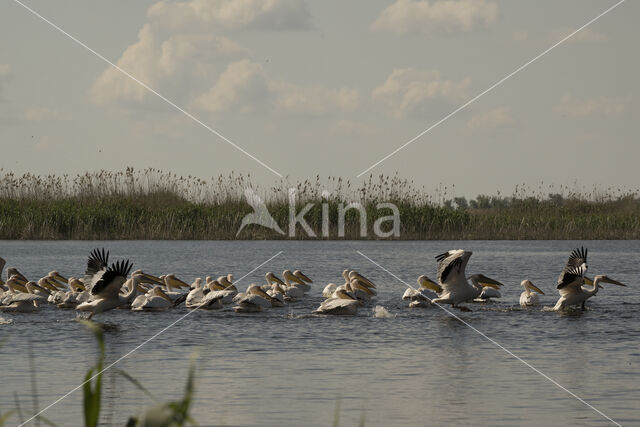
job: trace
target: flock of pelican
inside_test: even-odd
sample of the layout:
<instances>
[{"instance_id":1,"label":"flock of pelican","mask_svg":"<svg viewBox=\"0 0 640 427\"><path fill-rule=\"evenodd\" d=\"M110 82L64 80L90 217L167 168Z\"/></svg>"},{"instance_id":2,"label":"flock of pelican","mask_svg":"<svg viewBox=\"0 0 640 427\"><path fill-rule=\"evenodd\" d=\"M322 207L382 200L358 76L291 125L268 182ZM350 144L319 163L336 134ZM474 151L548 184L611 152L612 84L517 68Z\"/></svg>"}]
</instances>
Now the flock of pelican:
<instances>
[{"instance_id":1,"label":"flock of pelican","mask_svg":"<svg viewBox=\"0 0 640 427\"><path fill-rule=\"evenodd\" d=\"M407 289L402 298L410 301L410 307L422 307L432 304L448 304L463 311L470 311L467 307L459 306L460 302L485 301L502 296L499 290L503 284L482 274L475 274L467 277L465 271L472 252L460 249L448 251L435 257L438 262L437 283L425 276L420 276L417 280L419 287ZM586 276L587 266L587 249L582 247L573 250L557 281L557 287L560 297L553 308L554 311L563 311L572 306L580 306L584 311L586 300L596 295L603 282L622 286L626 285L605 275L597 275L592 279ZM520 283L524 290L521 294L519 302L522 307L538 306L540 302L540 295L545 295L543 291L526 278Z\"/></svg>"},{"instance_id":2,"label":"flock of pelican","mask_svg":"<svg viewBox=\"0 0 640 427\"><path fill-rule=\"evenodd\" d=\"M250 284L244 292L239 292L233 282L233 274L217 277L196 278L191 285L171 274L157 276L138 270L131 272L132 264L127 260L120 260L109 265L109 251L94 249L88 258L86 271L82 278L72 277L66 278L54 270L35 282L29 280L14 267L8 268L6 283L0 279L0 311L27 312L37 311L42 304L50 304L60 308L89 312L89 317L115 308L136 311L163 311L184 304L187 308L213 310L231 306L235 312L248 313L259 312L272 307L281 307L301 299L310 291L313 281L300 270L285 270L280 278L272 272L265 273L265 285ZM466 275L466 266L473 252L457 249L437 255L437 282L423 275L417 278L418 288L407 288L403 300L410 300L409 307L426 307L436 304L445 304L464 311L471 311L461 303L487 300L500 297L501 282L481 274ZM552 309L559 311L578 305L584 310L586 300L596 295L603 282L621 286L625 285L604 275L597 275L592 279L587 277L587 249L580 248L572 251L567 262L558 279L557 287L560 297ZM320 314L353 315L377 295L376 285L357 271L343 270L344 284L328 283L321 294L325 299L313 313ZM539 296L545 293L529 280L523 280L521 285L524 289L520 297L520 306L527 307L540 305ZM0 276L6 261L0 257Z\"/></svg>"}]
</instances>

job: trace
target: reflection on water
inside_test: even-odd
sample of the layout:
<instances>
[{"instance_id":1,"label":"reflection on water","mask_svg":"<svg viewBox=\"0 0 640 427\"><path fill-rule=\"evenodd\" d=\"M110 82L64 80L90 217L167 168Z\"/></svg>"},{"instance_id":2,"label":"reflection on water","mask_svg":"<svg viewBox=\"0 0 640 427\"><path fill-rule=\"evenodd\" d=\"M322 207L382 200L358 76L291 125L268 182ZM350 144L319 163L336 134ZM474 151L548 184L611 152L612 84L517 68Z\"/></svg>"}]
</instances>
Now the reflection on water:
<instances>
[{"instance_id":1,"label":"reflection on water","mask_svg":"<svg viewBox=\"0 0 640 427\"><path fill-rule=\"evenodd\" d=\"M333 425L335 408L339 407L340 425L356 425L364 418L366 425L489 424L493 425L608 424L605 419L440 309L408 309L401 299L405 286L357 254L358 249L412 285L421 273L435 278L435 255L453 247L474 250L467 272L482 272L506 284L501 302L468 305L474 312L456 314L622 424L640 422L638 375L640 371L638 344L640 291L638 242L121 242L112 242L0 242L0 254L29 277L41 277L54 268L67 276L82 273L88 250L103 245L111 250L111 258L129 257L135 266L156 274L173 273L189 282L195 277L231 273L238 279L282 249L283 254L245 278L239 287L262 282L265 272L299 268L315 280L308 298L289 306L251 315L239 315L228 311L194 312L118 364L164 401L181 396L191 354L198 352L197 389L193 415L202 425ZM0 320L2 375L0 391L0 413L15 407L14 391L19 398L24 416L30 415L32 398L27 356L29 339L33 342L40 405L45 406L79 384L97 354L93 337L75 320L76 312L47 308L36 314L3 314ZM609 285L587 304L588 310L564 314L517 307L521 280L528 277L548 294L540 300L549 307L556 301L555 280L570 250L580 243L590 247L590 272L607 274L629 285L626 289ZM118 309L95 317L106 325L107 363L114 361L188 312L183 308L163 313L134 313ZM322 288L329 282L337 282L344 267L359 270L378 284L379 299L353 317L310 315L322 299ZM153 402L114 371L108 371L104 384L103 421L118 425ZM46 412L47 417L60 425L79 425L82 411L81 393L76 392Z\"/></svg>"}]
</instances>

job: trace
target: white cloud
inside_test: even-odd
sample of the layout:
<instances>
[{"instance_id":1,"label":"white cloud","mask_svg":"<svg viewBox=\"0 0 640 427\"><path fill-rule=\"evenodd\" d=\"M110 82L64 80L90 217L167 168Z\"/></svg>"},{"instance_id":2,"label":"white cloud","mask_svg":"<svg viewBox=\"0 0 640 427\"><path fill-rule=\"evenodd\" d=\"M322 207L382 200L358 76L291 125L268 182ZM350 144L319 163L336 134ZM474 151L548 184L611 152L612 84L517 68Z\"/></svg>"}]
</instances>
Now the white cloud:
<instances>
[{"instance_id":1,"label":"white cloud","mask_svg":"<svg viewBox=\"0 0 640 427\"><path fill-rule=\"evenodd\" d=\"M193 0L180 2L163 0L153 5L148 11L148 17L165 28L173 30L187 30L192 31L197 28L203 29L232 30L252 29L259 30L292 30L307 29L311 27L309 10L303 0Z\"/></svg>"},{"instance_id":2,"label":"white cloud","mask_svg":"<svg viewBox=\"0 0 640 427\"><path fill-rule=\"evenodd\" d=\"M404 69L394 69L385 82L373 90L372 95L373 99L382 101L391 109L396 116L404 116L415 117L428 115L435 110L439 112L444 108L463 101L467 98L467 92L471 81L468 77L458 82L443 78L439 71L409 68Z\"/></svg>"},{"instance_id":3,"label":"white cloud","mask_svg":"<svg viewBox=\"0 0 640 427\"><path fill-rule=\"evenodd\" d=\"M260 64L247 60L243 60L231 64L220 76L215 85L207 92L195 100L194 107L213 112L232 111L246 113L265 109L292 114L312 116L322 116L338 112L347 112L352 111L358 107L359 101L358 92L347 88L335 89L330 89L319 87L302 87L270 78Z\"/></svg>"},{"instance_id":4,"label":"white cloud","mask_svg":"<svg viewBox=\"0 0 640 427\"><path fill-rule=\"evenodd\" d=\"M139 32L138 40L127 48L118 60L117 65L144 83L179 102L184 102L189 94L203 90L212 84L215 77L230 59L237 59L246 54L247 50L226 38L209 34L178 33L165 39L155 32L152 24L145 24ZM99 104L106 104L118 101L141 103L154 95L145 90L141 85L114 68L109 66L101 75L94 84L91 91L92 99Z\"/></svg>"},{"instance_id":5,"label":"white cloud","mask_svg":"<svg viewBox=\"0 0 640 427\"><path fill-rule=\"evenodd\" d=\"M496 20L497 14L497 4L486 0L440 0L431 2L427 0L396 0L396 2L384 9L372 25L372 31L387 31L397 35L410 34L430 34L441 33L448 34L466 32L481 28L486 28Z\"/></svg>"},{"instance_id":6,"label":"white cloud","mask_svg":"<svg viewBox=\"0 0 640 427\"><path fill-rule=\"evenodd\" d=\"M595 31L590 28L584 28L565 41L566 43L583 44L603 43L610 40L609 36ZM555 43L561 40L576 30L576 28L567 27L553 30L549 36L549 41Z\"/></svg>"},{"instance_id":7,"label":"white cloud","mask_svg":"<svg viewBox=\"0 0 640 427\"><path fill-rule=\"evenodd\" d=\"M512 123L512 121L509 109L505 107L497 107L499 108L492 109L476 115L470 118L468 122L468 127L473 130L492 130Z\"/></svg>"},{"instance_id":8,"label":"white cloud","mask_svg":"<svg viewBox=\"0 0 640 427\"><path fill-rule=\"evenodd\" d=\"M592 116L611 116L624 113L626 110L625 104L621 101L608 98L604 98L580 100L575 100L569 95L565 95L555 107L554 110L557 114L574 118Z\"/></svg>"}]
</instances>

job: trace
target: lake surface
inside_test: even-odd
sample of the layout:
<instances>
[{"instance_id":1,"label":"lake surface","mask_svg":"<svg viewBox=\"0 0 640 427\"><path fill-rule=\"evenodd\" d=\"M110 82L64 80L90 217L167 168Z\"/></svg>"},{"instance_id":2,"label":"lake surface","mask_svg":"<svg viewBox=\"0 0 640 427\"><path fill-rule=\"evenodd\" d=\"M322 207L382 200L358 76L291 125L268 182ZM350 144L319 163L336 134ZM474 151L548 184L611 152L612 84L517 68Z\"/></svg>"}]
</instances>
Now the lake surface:
<instances>
[{"instance_id":1,"label":"lake surface","mask_svg":"<svg viewBox=\"0 0 640 427\"><path fill-rule=\"evenodd\" d=\"M115 371L115 367L127 371L162 401L181 398L191 356L197 353L196 394L192 414L201 425L292 425L331 426L338 412L340 426L366 426L435 425L607 425L611 422L440 308L409 309L401 297L407 286L358 254L359 250L411 285L421 273L435 278L435 255L455 247L474 251L466 273L482 273L506 283L500 302L468 305L474 312L455 312L459 317L622 425L640 425L640 243L636 241L593 241L348 242L296 241L221 242L200 241L32 242L0 242L0 255L30 278L39 278L54 268L66 276L82 275L89 250L103 246L111 251L111 260L128 257L136 267L157 275L171 272L189 283L196 277L233 273L240 290L253 282L263 284L265 272L300 269L314 280L313 289L305 299L284 307L250 315L223 311L195 311L107 371L104 378L103 425L123 425L126 419L154 403ZM25 419L34 412L28 354L31 341L35 357L38 407L43 408L79 385L97 355L95 339L76 319L76 312L47 307L34 314L0 314L0 413L16 407L15 393ZM565 314L518 307L521 280L528 278L545 292L542 305L552 306L559 297L554 285L570 251L581 244L589 247L589 275L606 274L629 285L625 288L608 285L587 303L587 311ZM114 361L189 312L183 307L162 313L137 313L118 309L96 316L95 320L112 326L106 333L107 363ZM310 315L322 300L321 291L328 282L342 283L341 272L346 268L358 270L378 284L378 299L354 317ZM59 425L82 425L82 395L79 389L43 414ZM375 305L385 306L393 318L374 317ZM238 282L243 276L280 251L280 255ZM19 424L15 414L7 425Z\"/></svg>"}]
</instances>

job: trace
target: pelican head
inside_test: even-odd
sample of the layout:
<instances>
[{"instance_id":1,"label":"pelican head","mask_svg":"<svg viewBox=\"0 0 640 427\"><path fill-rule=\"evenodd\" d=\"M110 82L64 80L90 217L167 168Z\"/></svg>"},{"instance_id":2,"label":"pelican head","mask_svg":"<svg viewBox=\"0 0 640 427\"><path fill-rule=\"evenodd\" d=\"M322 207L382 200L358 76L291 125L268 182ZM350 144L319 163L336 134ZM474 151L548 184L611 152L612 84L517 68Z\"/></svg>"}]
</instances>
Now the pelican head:
<instances>
[{"instance_id":1,"label":"pelican head","mask_svg":"<svg viewBox=\"0 0 640 427\"><path fill-rule=\"evenodd\" d=\"M68 279L63 276L57 271L52 271L48 273L48 276L52 277L53 279L63 283L68 283Z\"/></svg>"},{"instance_id":2,"label":"pelican head","mask_svg":"<svg viewBox=\"0 0 640 427\"><path fill-rule=\"evenodd\" d=\"M521 282L521 286L523 286L525 290L530 291L534 291L543 295L545 295L544 292L534 285L530 280L526 279Z\"/></svg>"},{"instance_id":3,"label":"pelican head","mask_svg":"<svg viewBox=\"0 0 640 427\"><path fill-rule=\"evenodd\" d=\"M350 281L350 286L353 291L359 290L363 291L369 295L375 295L375 292L370 289L370 287L363 281L358 278L355 278Z\"/></svg>"},{"instance_id":4,"label":"pelican head","mask_svg":"<svg viewBox=\"0 0 640 427\"><path fill-rule=\"evenodd\" d=\"M288 270L284 270L282 275L285 280L291 281L301 285L305 285L305 282L301 279L295 275L289 270L287 269Z\"/></svg>"},{"instance_id":5,"label":"pelican head","mask_svg":"<svg viewBox=\"0 0 640 427\"><path fill-rule=\"evenodd\" d=\"M295 270L293 273L293 275L297 277L303 281L303 282L312 283L312 280L299 270Z\"/></svg>"},{"instance_id":6,"label":"pelican head","mask_svg":"<svg viewBox=\"0 0 640 427\"><path fill-rule=\"evenodd\" d=\"M286 286L285 283L272 272L268 272L265 274L265 278L268 284L273 284L274 282L281 285Z\"/></svg>"},{"instance_id":7,"label":"pelican head","mask_svg":"<svg viewBox=\"0 0 640 427\"><path fill-rule=\"evenodd\" d=\"M186 283L183 281L179 279L173 274L169 274L165 276L163 281L165 285L166 285L168 289L175 288L179 289L182 288L189 288L190 286Z\"/></svg>"}]
</instances>

